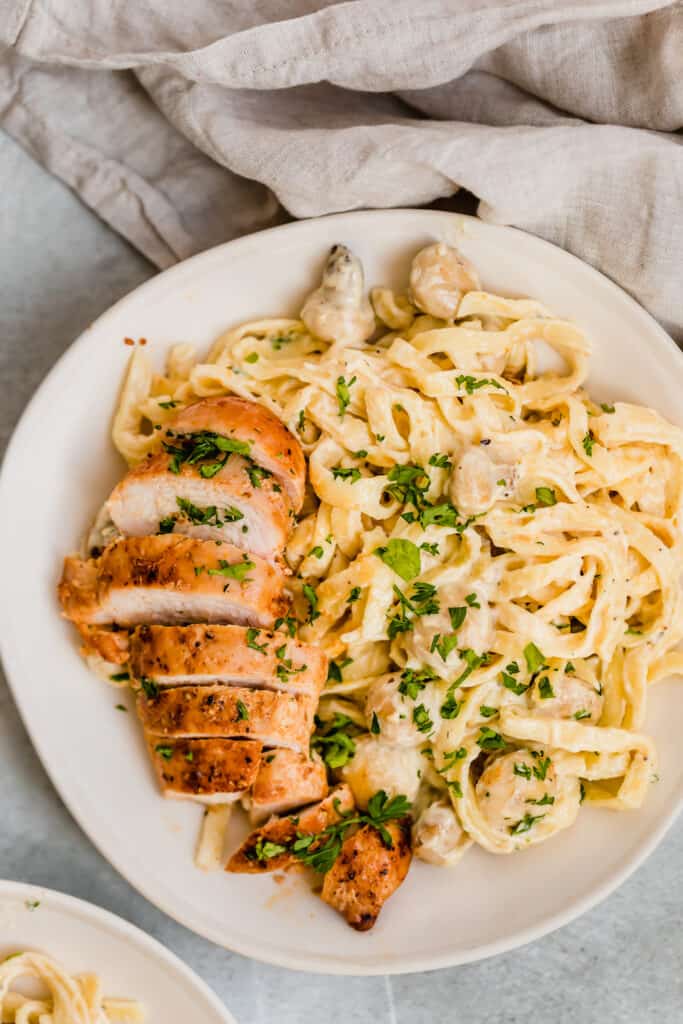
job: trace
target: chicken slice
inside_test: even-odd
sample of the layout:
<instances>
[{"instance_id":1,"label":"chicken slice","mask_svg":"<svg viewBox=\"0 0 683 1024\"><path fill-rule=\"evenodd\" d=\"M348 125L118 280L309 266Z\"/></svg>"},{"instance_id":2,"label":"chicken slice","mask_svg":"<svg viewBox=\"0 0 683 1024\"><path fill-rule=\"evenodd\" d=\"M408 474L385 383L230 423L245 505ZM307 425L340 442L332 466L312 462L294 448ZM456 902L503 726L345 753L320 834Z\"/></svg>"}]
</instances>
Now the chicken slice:
<instances>
[{"instance_id":1,"label":"chicken slice","mask_svg":"<svg viewBox=\"0 0 683 1024\"><path fill-rule=\"evenodd\" d=\"M78 624L77 629L83 641L81 652L85 657L92 654L98 655L108 663L122 665L129 660L129 633L116 627L110 628Z\"/></svg>"},{"instance_id":2,"label":"chicken slice","mask_svg":"<svg viewBox=\"0 0 683 1024\"><path fill-rule=\"evenodd\" d=\"M323 900L342 914L353 928L363 932L373 927L383 905L405 879L412 859L410 818L406 817L397 821L389 821L384 827L392 840L392 847L388 847L375 827L366 825L345 839L338 857L324 878L321 895Z\"/></svg>"},{"instance_id":3,"label":"chicken slice","mask_svg":"<svg viewBox=\"0 0 683 1024\"><path fill-rule=\"evenodd\" d=\"M106 625L132 626L143 622L172 624L185 621L236 622L265 628L286 611L286 601L283 595L284 575L280 569L254 556L248 557L231 545L170 535L139 538L123 538L108 546L99 558L84 560L74 557L66 558L58 592L65 616L79 625Z\"/></svg>"},{"instance_id":4,"label":"chicken slice","mask_svg":"<svg viewBox=\"0 0 683 1024\"><path fill-rule=\"evenodd\" d=\"M286 493L296 513L300 511L304 497L306 473L305 459L299 442L278 417L264 406L252 401L234 396L218 396L205 398L188 406L179 412L171 423L173 434L169 443L174 444L177 438L204 432L213 433L248 445L248 457L273 477Z\"/></svg>"},{"instance_id":5,"label":"chicken slice","mask_svg":"<svg viewBox=\"0 0 683 1024\"><path fill-rule=\"evenodd\" d=\"M249 475L252 465L240 455L232 454L221 469L211 478L204 478L196 466L184 462L176 473L170 471L172 456L164 453L150 456L134 468L117 484L106 504L111 520L124 535L139 537L159 533L179 533L204 539L222 540L266 558L274 559L280 556L293 524L292 506L280 486L270 477L253 483Z\"/></svg>"},{"instance_id":6,"label":"chicken slice","mask_svg":"<svg viewBox=\"0 0 683 1024\"><path fill-rule=\"evenodd\" d=\"M308 749L316 703L308 697L280 692L220 685L182 686L158 690L153 684L143 679L143 688L137 697L137 711L146 733L177 739L200 737L247 738L258 739L266 746L284 746L300 752Z\"/></svg>"},{"instance_id":7,"label":"chicken slice","mask_svg":"<svg viewBox=\"0 0 683 1024\"><path fill-rule=\"evenodd\" d=\"M263 873L288 868L299 863L296 857L288 848L300 835L317 835L327 827L340 821L342 816L354 810L354 802L349 786L341 785L332 790L326 798L295 815L271 818L266 824L252 832L244 841L228 862L226 870L231 872L252 873Z\"/></svg>"},{"instance_id":8,"label":"chicken slice","mask_svg":"<svg viewBox=\"0 0 683 1024\"><path fill-rule=\"evenodd\" d=\"M146 740L151 760L163 795L168 798L198 801L205 804L222 804L235 801L247 791L255 781L260 767L262 746L260 741L215 739L186 739L169 741L160 737L147 734Z\"/></svg>"},{"instance_id":9,"label":"chicken slice","mask_svg":"<svg viewBox=\"0 0 683 1024\"><path fill-rule=\"evenodd\" d=\"M130 662L132 675L151 677L158 686L176 685L186 682L196 685L218 682L243 686L258 686L308 695L317 700L327 676L327 658L319 648L286 637L281 633L274 633L232 625L145 626L137 627L132 635L130 645Z\"/></svg>"},{"instance_id":10,"label":"chicken slice","mask_svg":"<svg viewBox=\"0 0 683 1024\"><path fill-rule=\"evenodd\" d=\"M280 749L266 752L262 755L260 767L249 800L249 812L252 825L257 825L275 814L283 814L291 810L323 799L329 793L325 765L319 757L310 758L307 754L300 754L288 749Z\"/></svg>"}]
</instances>

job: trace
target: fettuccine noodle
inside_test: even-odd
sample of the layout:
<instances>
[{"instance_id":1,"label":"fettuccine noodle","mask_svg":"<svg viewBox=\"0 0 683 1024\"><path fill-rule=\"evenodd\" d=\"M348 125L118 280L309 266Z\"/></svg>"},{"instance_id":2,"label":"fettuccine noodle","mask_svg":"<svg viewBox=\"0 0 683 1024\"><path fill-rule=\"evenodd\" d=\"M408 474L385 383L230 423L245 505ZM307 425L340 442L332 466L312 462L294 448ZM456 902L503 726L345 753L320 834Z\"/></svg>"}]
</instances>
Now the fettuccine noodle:
<instances>
[{"instance_id":1,"label":"fettuccine noodle","mask_svg":"<svg viewBox=\"0 0 683 1024\"><path fill-rule=\"evenodd\" d=\"M103 998L99 978L93 974L72 976L51 958L31 951L7 958L0 966L0 1023L5 1024L116 1024L143 1024L145 1016L140 1004L129 1000L111 1000ZM30 997L12 989L13 984L20 980L30 979L40 984L46 993L38 997Z\"/></svg>"},{"instance_id":2,"label":"fettuccine noodle","mask_svg":"<svg viewBox=\"0 0 683 1024\"><path fill-rule=\"evenodd\" d=\"M682 490L683 433L652 410L628 403L596 405L583 389L591 349L583 331L531 300L507 298L479 290L465 292L451 321L421 314L405 296L377 288L371 294L381 332L375 341L355 345L320 341L297 319L265 319L242 324L221 336L203 361L186 345L172 349L164 375L155 375L141 349L133 354L114 428L115 444L131 465L158 448L158 435L177 408L205 396L230 393L259 401L275 412L299 438L309 461L310 495L286 551L301 639L321 645L336 665L318 710L323 720L345 715L354 725L356 754L341 770L359 801L379 788L408 795L417 808L416 851L439 863L454 863L473 841L493 853L506 853L545 839L573 823L583 800L619 810L640 807L656 774L656 749L644 729L649 685L683 668L683 655L670 652L682 639L680 510Z\"/></svg>"}]
</instances>

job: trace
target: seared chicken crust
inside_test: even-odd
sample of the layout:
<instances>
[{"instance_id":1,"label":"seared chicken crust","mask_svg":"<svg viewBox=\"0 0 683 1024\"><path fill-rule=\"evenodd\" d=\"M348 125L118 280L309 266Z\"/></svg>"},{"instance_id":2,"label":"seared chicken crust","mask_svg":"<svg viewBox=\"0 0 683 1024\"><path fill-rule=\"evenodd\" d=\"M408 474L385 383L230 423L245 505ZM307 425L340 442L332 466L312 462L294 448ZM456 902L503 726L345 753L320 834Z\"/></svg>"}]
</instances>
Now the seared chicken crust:
<instances>
[{"instance_id":1,"label":"seared chicken crust","mask_svg":"<svg viewBox=\"0 0 683 1024\"><path fill-rule=\"evenodd\" d=\"M189 799L205 803L228 803L239 798L254 782L260 767L262 745L259 741L203 738L165 740L157 736L147 735L146 740L150 757L163 795L168 798Z\"/></svg>"},{"instance_id":2,"label":"seared chicken crust","mask_svg":"<svg viewBox=\"0 0 683 1024\"><path fill-rule=\"evenodd\" d=\"M171 535L160 535L138 538L124 538L111 543L98 558L85 560L75 557L66 558L58 592L65 616L78 624L132 626L145 622L170 624L191 620L210 622L238 621L261 627L269 626L287 608L283 595L284 575L280 569L254 556L247 559L250 564L243 578L231 578L230 573L243 576L244 553L231 545Z\"/></svg>"}]
</instances>

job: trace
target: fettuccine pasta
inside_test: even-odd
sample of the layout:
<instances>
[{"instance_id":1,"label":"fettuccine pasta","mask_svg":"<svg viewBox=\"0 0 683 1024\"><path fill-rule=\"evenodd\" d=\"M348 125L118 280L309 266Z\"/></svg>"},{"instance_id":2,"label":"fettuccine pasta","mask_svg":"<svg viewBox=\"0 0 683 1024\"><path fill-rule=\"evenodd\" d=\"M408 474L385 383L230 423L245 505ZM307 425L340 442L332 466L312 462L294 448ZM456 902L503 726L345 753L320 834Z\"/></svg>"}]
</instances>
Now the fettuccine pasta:
<instances>
[{"instance_id":1,"label":"fettuccine pasta","mask_svg":"<svg viewBox=\"0 0 683 1024\"><path fill-rule=\"evenodd\" d=\"M346 308L343 340L317 338L302 319L272 318L242 324L221 336L203 360L187 344L172 349L164 375L155 375L142 349L133 355L114 426L114 442L131 465L158 448L158 435L177 408L205 396L230 393L261 402L276 413L299 438L309 462L310 493L286 551L300 637L323 646L333 665L318 711L325 728L346 731L354 751L333 766L350 784L359 805L377 789L406 794L416 808L415 850L433 863L454 864L473 842L494 853L508 853L547 838L574 823L583 800L618 810L640 807L656 774L656 749L645 728L649 686L683 667L683 655L671 652L682 638L680 509L682 490L683 433L652 410L628 403L596 404L584 390L591 349L583 330L532 300L508 298L481 290L472 269L449 317L442 267L428 262L450 257L443 245L421 253L409 296L378 287L371 292L378 328L372 340L358 340Z\"/></svg>"},{"instance_id":2,"label":"fettuccine pasta","mask_svg":"<svg viewBox=\"0 0 683 1024\"><path fill-rule=\"evenodd\" d=\"M141 1004L129 1000L107 999L103 997L98 976L94 974L72 976L51 958L37 953L26 952L7 958L0 966L0 1023L5 1024L143 1024L145 1017ZM24 995L12 988L16 981L29 979L39 983L44 993L37 997Z\"/></svg>"}]
</instances>

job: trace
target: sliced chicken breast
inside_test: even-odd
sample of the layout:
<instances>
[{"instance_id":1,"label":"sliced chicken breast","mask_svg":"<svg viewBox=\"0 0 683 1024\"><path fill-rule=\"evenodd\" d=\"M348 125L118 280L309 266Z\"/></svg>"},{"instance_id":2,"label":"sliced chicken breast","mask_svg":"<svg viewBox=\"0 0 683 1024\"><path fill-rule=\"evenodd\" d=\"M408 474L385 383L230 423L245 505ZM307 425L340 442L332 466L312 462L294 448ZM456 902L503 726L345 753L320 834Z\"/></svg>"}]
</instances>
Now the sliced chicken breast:
<instances>
[{"instance_id":1,"label":"sliced chicken breast","mask_svg":"<svg viewBox=\"0 0 683 1024\"><path fill-rule=\"evenodd\" d=\"M173 473L169 468L174 458L167 453L150 456L129 472L114 489L106 505L113 523L126 536L144 536L159 533L178 533L203 539L223 540L265 558L274 559L280 556L293 524L293 513L290 501L271 477L252 483L253 466L240 455L231 454L222 468L210 478L204 478L195 464L184 463Z\"/></svg>"},{"instance_id":2,"label":"sliced chicken breast","mask_svg":"<svg viewBox=\"0 0 683 1024\"><path fill-rule=\"evenodd\" d=\"M264 752L248 803L251 823L257 825L276 814L283 814L291 810L323 799L328 793L327 775L324 763L317 756L312 759L306 754L300 754L288 749L281 749Z\"/></svg>"},{"instance_id":3,"label":"sliced chicken breast","mask_svg":"<svg viewBox=\"0 0 683 1024\"><path fill-rule=\"evenodd\" d=\"M168 798L198 801L205 804L227 803L235 801L247 791L254 782L260 767L262 746L260 742L247 740L205 739L192 739L170 740L157 736L147 735L146 740L151 760L163 795Z\"/></svg>"},{"instance_id":4,"label":"sliced chicken breast","mask_svg":"<svg viewBox=\"0 0 683 1024\"><path fill-rule=\"evenodd\" d=\"M307 750L315 711L315 701L300 695L264 690L219 685L187 686L159 689L145 680L137 700L138 714L146 733L177 739L200 737L246 738L259 740L266 746L284 746L300 752Z\"/></svg>"},{"instance_id":5,"label":"sliced chicken breast","mask_svg":"<svg viewBox=\"0 0 683 1024\"><path fill-rule=\"evenodd\" d=\"M228 862L226 871L245 873L264 873L291 867L300 863L290 849L293 842L302 835L317 835L328 826L341 820L341 816L354 810L354 800L349 787L344 784L331 791L325 799L295 815L284 817L275 817L249 835Z\"/></svg>"},{"instance_id":6,"label":"sliced chicken breast","mask_svg":"<svg viewBox=\"0 0 683 1024\"><path fill-rule=\"evenodd\" d=\"M78 624L77 629L83 641L81 652L86 657L93 654L97 655L109 663L121 665L125 664L129 658L129 634L127 630L115 627L109 628Z\"/></svg>"},{"instance_id":7,"label":"sliced chicken breast","mask_svg":"<svg viewBox=\"0 0 683 1024\"><path fill-rule=\"evenodd\" d=\"M172 624L191 621L244 623L259 627L271 626L276 617L285 613L286 601L283 596L284 576L280 569L255 556L248 556L231 545L170 535L120 539L109 545L99 558L86 560L70 557L66 559L58 591L64 614L78 624L133 626L144 622Z\"/></svg>"},{"instance_id":8,"label":"sliced chicken breast","mask_svg":"<svg viewBox=\"0 0 683 1024\"><path fill-rule=\"evenodd\" d=\"M299 511L303 503L306 471L304 455L298 441L279 418L264 406L252 401L234 396L217 396L203 399L181 410L170 424L174 435L170 443L175 444L175 437L207 432L241 442L248 446L248 457L273 476L287 494L295 512Z\"/></svg>"},{"instance_id":9,"label":"sliced chicken breast","mask_svg":"<svg viewBox=\"0 0 683 1024\"><path fill-rule=\"evenodd\" d=\"M412 858L411 845L411 820L407 818L389 822L384 826L391 837L393 845L388 849L380 834L374 827L366 825L345 839L340 853L330 870L325 874L321 895L323 900L341 913L352 927L360 931L372 928L383 905L404 880L408 872Z\"/></svg>"},{"instance_id":10,"label":"sliced chicken breast","mask_svg":"<svg viewBox=\"0 0 683 1024\"><path fill-rule=\"evenodd\" d=\"M130 662L132 675L150 677L159 686L177 685L186 682L195 685L216 682L245 686L258 686L308 695L317 700L327 676L327 658L319 648L286 637L282 634L230 625L148 626L137 627L132 635L130 645Z\"/></svg>"}]
</instances>

